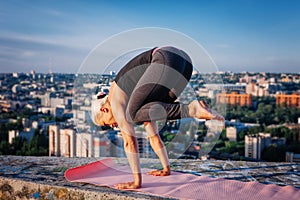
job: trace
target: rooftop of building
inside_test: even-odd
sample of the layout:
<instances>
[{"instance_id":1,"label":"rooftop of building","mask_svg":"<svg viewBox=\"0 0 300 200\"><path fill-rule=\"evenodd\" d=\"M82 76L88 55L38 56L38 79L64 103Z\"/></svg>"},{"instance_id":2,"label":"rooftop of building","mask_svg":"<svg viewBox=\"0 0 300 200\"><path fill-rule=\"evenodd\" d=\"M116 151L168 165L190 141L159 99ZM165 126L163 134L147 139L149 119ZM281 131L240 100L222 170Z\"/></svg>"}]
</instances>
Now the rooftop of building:
<instances>
[{"instance_id":1,"label":"rooftop of building","mask_svg":"<svg viewBox=\"0 0 300 200\"><path fill-rule=\"evenodd\" d=\"M64 171L67 169L96 161L96 158L76 158L54 157L30 157L8 156L0 156L0 199L14 199L13 197L23 198L50 199L170 199L170 198L137 192L129 191L122 191L107 187L101 187L88 184L68 182L64 177ZM292 186L300 189L300 163L281 163L259 162L233 161L211 160L201 161L203 160L171 160L171 170L203 176L216 177L246 182L251 181L256 181L265 184L275 184L281 186ZM143 168L160 168L159 160L153 159L141 159L141 164ZM125 158L113 158L114 161L120 165L126 165L127 161Z\"/></svg>"}]
</instances>

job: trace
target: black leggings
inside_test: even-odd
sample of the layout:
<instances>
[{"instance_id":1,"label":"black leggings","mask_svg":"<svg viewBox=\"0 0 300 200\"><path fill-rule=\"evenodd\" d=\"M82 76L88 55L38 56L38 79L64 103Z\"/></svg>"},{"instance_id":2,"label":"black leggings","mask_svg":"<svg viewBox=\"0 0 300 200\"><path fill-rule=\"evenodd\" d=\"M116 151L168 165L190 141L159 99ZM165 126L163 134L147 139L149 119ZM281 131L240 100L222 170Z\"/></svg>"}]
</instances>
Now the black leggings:
<instances>
[{"instance_id":1,"label":"black leggings","mask_svg":"<svg viewBox=\"0 0 300 200\"><path fill-rule=\"evenodd\" d=\"M150 66L148 66L145 72L138 82L129 98L126 113L130 121L137 123L161 120L169 120L189 117L188 112L187 105L180 104L175 101L184 89L191 77L192 71L193 69L191 61L189 57L185 52L173 47L163 47L155 51L153 55Z\"/></svg>"}]
</instances>

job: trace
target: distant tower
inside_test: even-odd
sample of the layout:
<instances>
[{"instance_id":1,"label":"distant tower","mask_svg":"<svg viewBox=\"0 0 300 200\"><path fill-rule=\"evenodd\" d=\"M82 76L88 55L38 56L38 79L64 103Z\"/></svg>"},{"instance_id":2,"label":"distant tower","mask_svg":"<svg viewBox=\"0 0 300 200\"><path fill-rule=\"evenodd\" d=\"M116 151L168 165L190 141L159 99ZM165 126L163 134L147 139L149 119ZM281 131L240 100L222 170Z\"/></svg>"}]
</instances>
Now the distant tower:
<instances>
[{"instance_id":1,"label":"distant tower","mask_svg":"<svg viewBox=\"0 0 300 200\"><path fill-rule=\"evenodd\" d=\"M86 133L76 134L76 156L79 157L94 157L93 152L94 151L93 138L92 134Z\"/></svg>"},{"instance_id":2,"label":"distant tower","mask_svg":"<svg viewBox=\"0 0 300 200\"><path fill-rule=\"evenodd\" d=\"M75 157L76 153L76 135L74 130L70 129L61 129L60 132L60 139L61 143L60 144L60 148L61 156L68 157Z\"/></svg>"},{"instance_id":3,"label":"distant tower","mask_svg":"<svg viewBox=\"0 0 300 200\"><path fill-rule=\"evenodd\" d=\"M258 135L250 136L245 135L245 157L251 158L259 160L261 159L261 154L264 148L269 146L271 143L271 135L268 133L259 133Z\"/></svg>"},{"instance_id":4,"label":"distant tower","mask_svg":"<svg viewBox=\"0 0 300 200\"><path fill-rule=\"evenodd\" d=\"M33 70L31 70L30 73L32 79L35 79L35 71Z\"/></svg>"},{"instance_id":5,"label":"distant tower","mask_svg":"<svg viewBox=\"0 0 300 200\"><path fill-rule=\"evenodd\" d=\"M49 128L49 156L60 156L60 135L59 131L60 131L59 127L56 125L50 125Z\"/></svg>"},{"instance_id":6,"label":"distant tower","mask_svg":"<svg viewBox=\"0 0 300 200\"><path fill-rule=\"evenodd\" d=\"M54 83L55 82L55 78L53 74L51 74L50 81L52 83Z\"/></svg>"},{"instance_id":7,"label":"distant tower","mask_svg":"<svg viewBox=\"0 0 300 200\"><path fill-rule=\"evenodd\" d=\"M55 125L50 125L49 128L49 156L58 156L71 157L75 157L76 153L76 135L73 129L60 129L59 126Z\"/></svg>"}]
</instances>

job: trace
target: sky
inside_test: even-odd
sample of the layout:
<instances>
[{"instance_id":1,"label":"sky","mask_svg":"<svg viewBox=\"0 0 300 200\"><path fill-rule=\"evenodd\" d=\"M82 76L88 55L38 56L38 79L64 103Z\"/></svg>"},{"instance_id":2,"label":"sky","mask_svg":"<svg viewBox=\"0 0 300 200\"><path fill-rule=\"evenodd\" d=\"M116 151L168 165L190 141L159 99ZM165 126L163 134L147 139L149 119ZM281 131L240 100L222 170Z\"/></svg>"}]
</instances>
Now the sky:
<instances>
[{"instance_id":1,"label":"sky","mask_svg":"<svg viewBox=\"0 0 300 200\"><path fill-rule=\"evenodd\" d=\"M183 0L160 0L142 1L130 0L126 1L116 0L83 1L75 0L71 1L49 0L0 0L0 72L4 73L11 72L29 72L33 70L39 73L55 72L60 73L76 73L86 58L95 47L112 37L125 31L147 27L156 27L175 31L188 36L203 47L220 71L227 71L240 72L244 71L255 72L275 72L280 73L285 72L300 73L300 1L296 0Z\"/></svg>"}]
</instances>

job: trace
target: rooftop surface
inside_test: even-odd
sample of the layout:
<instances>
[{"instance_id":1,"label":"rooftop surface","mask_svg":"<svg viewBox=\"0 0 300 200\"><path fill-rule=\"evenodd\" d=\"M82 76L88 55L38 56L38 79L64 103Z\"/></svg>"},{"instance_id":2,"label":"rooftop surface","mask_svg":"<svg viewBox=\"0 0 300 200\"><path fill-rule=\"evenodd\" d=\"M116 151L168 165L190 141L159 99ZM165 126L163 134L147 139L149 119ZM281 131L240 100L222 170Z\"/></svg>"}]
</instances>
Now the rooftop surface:
<instances>
[{"instance_id":1,"label":"rooftop surface","mask_svg":"<svg viewBox=\"0 0 300 200\"><path fill-rule=\"evenodd\" d=\"M96 158L75 158L53 157L29 157L7 156L0 156L0 199L19 199L23 198L32 199L170 199L170 198L130 191L122 191L107 187L101 187L88 184L67 182L64 176L64 171L69 168L75 167L96 161ZM300 189L300 163L278 163L256 162L210 160L205 161L197 160L171 160L171 170L203 176L218 177L228 179L243 181L256 181L265 184L275 184L281 186L289 185ZM152 168L156 169L160 167L159 161L155 159L141 159L141 164L143 168ZM126 165L128 161L124 158L113 158L114 162L120 165Z\"/></svg>"}]
</instances>

